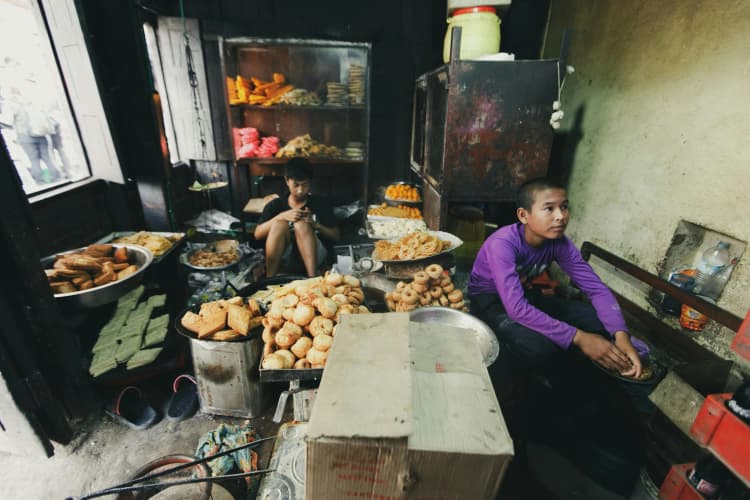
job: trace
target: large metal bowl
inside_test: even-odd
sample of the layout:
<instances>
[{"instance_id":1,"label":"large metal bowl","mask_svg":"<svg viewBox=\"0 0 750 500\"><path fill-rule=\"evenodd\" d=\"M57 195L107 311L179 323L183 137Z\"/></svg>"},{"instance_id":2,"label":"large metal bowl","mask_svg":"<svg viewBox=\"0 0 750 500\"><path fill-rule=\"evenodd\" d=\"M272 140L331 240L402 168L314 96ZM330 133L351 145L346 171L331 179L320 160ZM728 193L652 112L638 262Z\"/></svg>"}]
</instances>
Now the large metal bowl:
<instances>
[{"instance_id":1,"label":"large metal bowl","mask_svg":"<svg viewBox=\"0 0 750 500\"><path fill-rule=\"evenodd\" d=\"M61 305L77 308L92 308L116 301L120 297L137 286L141 283L146 269L153 262L153 255L149 250L141 246L126 244L112 244L114 248L127 247L131 262L138 266L137 271L123 279L85 290L53 295ZM85 251L86 247L59 253L52 256L45 257L41 262L44 269L51 268L57 256Z\"/></svg>"},{"instance_id":2,"label":"large metal bowl","mask_svg":"<svg viewBox=\"0 0 750 500\"><path fill-rule=\"evenodd\" d=\"M434 323L461 328L473 331L485 364L485 366L490 366L497 358L499 354L499 344L495 334L486 323L475 317L467 313L449 308L439 307L424 307L415 309L410 312L410 321L422 323Z\"/></svg>"}]
</instances>

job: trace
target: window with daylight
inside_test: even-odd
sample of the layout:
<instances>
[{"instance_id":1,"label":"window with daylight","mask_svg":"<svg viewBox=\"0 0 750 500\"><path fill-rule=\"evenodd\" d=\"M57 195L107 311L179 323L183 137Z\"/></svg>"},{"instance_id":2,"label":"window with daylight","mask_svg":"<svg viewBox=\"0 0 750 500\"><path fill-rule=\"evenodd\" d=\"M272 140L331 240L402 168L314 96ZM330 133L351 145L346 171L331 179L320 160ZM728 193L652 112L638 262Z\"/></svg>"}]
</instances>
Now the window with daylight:
<instances>
[{"instance_id":1,"label":"window with daylight","mask_svg":"<svg viewBox=\"0 0 750 500\"><path fill-rule=\"evenodd\" d=\"M3 138L23 184L26 194L32 194L66 183L80 180L91 175L82 144L42 16L38 4L31 0L0 0L0 126Z\"/></svg>"}]
</instances>

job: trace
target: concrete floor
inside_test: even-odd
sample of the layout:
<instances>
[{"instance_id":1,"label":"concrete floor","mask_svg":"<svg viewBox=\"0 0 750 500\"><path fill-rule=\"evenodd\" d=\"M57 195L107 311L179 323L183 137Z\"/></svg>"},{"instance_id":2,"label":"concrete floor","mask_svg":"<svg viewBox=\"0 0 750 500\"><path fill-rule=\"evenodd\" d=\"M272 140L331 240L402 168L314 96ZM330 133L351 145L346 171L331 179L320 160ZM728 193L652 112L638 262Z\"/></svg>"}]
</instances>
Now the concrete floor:
<instances>
[{"instance_id":1,"label":"concrete floor","mask_svg":"<svg viewBox=\"0 0 750 500\"><path fill-rule=\"evenodd\" d=\"M55 455L48 459L1 453L2 477L0 484L0 499L42 499L76 497L108 487L128 479L138 469L152 460L170 454L193 454L200 438L221 423L238 424L245 420L199 413L185 421L176 423L163 420L145 431L136 431L122 425L101 412L78 424L79 430L73 442L65 446L55 445ZM623 500L624 497L613 494L590 480L568 461L545 446L530 445L529 458L534 476L559 499ZM274 424L266 417L250 420L263 436L273 434ZM522 492L509 491L504 481L499 498L530 498ZM648 500L654 498L639 485L630 498L634 500ZM266 465L273 446L268 442L260 449L261 467ZM214 488L214 498L225 500L233 498L225 489ZM185 493L169 498L189 498Z\"/></svg>"}]
</instances>

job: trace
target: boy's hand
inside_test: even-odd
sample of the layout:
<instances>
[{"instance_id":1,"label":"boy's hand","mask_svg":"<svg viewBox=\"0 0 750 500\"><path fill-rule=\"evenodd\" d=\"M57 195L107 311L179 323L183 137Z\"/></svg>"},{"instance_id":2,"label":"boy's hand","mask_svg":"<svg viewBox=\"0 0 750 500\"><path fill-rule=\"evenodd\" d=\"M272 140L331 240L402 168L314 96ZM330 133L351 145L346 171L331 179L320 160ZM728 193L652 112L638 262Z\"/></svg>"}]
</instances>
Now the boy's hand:
<instances>
[{"instance_id":1,"label":"boy's hand","mask_svg":"<svg viewBox=\"0 0 750 500\"><path fill-rule=\"evenodd\" d=\"M633 345L628 334L623 331L617 331L614 335L615 344L629 359L632 365L628 370L619 373L623 376L626 377L636 378L640 376L642 369L642 364L637 351Z\"/></svg>"},{"instance_id":2,"label":"boy's hand","mask_svg":"<svg viewBox=\"0 0 750 500\"><path fill-rule=\"evenodd\" d=\"M632 369L631 359L615 344L599 335L577 330L572 343L577 346L584 354L598 364L608 369L621 373L625 373Z\"/></svg>"}]
</instances>

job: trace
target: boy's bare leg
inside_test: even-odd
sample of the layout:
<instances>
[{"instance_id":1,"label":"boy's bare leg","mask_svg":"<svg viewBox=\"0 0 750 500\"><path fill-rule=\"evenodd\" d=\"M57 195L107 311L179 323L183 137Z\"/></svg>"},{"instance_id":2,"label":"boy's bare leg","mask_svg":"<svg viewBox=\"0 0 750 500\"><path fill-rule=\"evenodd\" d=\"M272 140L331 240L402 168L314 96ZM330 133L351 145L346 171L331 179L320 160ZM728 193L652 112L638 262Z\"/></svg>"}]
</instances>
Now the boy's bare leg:
<instances>
[{"instance_id":1,"label":"boy's bare leg","mask_svg":"<svg viewBox=\"0 0 750 500\"><path fill-rule=\"evenodd\" d=\"M317 245L316 236L311 224L301 221L296 223L294 232L297 246L304 264L308 277L315 277L317 269Z\"/></svg>"},{"instance_id":2,"label":"boy's bare leg","mask_svg":"<svg viewBox=\"0 0 750 500\"><path fill-rule=\"evenodd\" d=\"M290 233L287 221L279 220L273 223L270 229L265 243L266 261L266 276L271 277L278 273L281 262L281 258L286 248L290 243Z\"/></svg>"}]
</instances>

